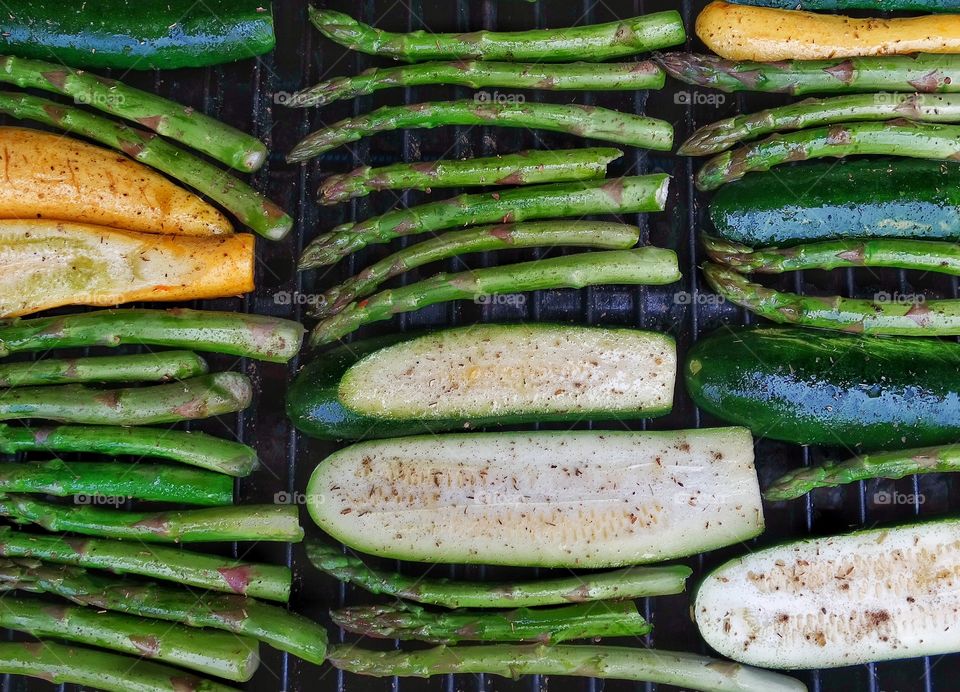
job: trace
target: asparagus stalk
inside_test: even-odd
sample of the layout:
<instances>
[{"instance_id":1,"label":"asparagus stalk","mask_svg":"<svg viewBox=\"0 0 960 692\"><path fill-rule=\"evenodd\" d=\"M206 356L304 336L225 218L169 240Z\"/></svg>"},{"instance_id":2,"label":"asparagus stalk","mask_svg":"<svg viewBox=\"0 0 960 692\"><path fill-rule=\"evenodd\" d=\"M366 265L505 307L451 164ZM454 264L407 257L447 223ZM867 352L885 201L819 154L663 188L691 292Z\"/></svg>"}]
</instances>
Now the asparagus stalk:
<instances>
[{"instance_id":1,"label":"asparagus stalk","mask_svg":"<svg viewBox=\"0 0 960 692\"><path fill-rule=\"evenodd\" d=\"M553 644L569 640L608 637L643 636L653 629L640 614L632 601L603 601L540 609L520 608L508 611L477 611L461 610L438 613L428 612L424 608L407 604L362 606L340 609L330 613L333 622L345 630L371 637L423 641L439 644L454 644L465 641L508 641Z\"/></svg>"},{"instance_id":2,"label":"asparagus stalk","mask_svg":"<svg viewBox=\"0 0 960 692\"><path fill-rule=\"evenodd\" d=\"M656 61L672 77L691 85L713 88L726 92L755 91L801 95L817 93L888 92L960 92L960 55L944 55L924 54L905 56L881 56L841 58L826 60L795 60L770 63L726 60L713 55L673 52L654 56Z\"/></svg>"},{"instance_id":3,"label":"asparagus stalk","mask_svg":"<svg viewBox=\"0 0 960 692\"><path fill-rule=\"evenodd\" d=\"M712 692L794 692L806 690L805 685L791 677L734 663L683 652L661 651L641 648L593 645L562 645L554 646L497 644L491 645L442 646L420 651L373 651L350 645L338 645L330 648L327 659L336 668L354 673L379 677L396 676L428 677L442 674L483 673L512 678L530 674L579 676L607 679L619 679L673 685L685 689Z\"/></svg>"},{"instance_id":4,"label":"asparagus stalk","mask_svg":"<svg viewBox=\"0 0 960 692\"><path fill-rule=\"evenodd\" d=\"M343 13L310 7L309 11L310 21L324 36L349 49L405 61L470 58L480 60L563 62L578 60L601 61L681 44L687 39L680 13L671 10L607 23L545 30L531 30L519 32L500 32L482 31L464 34L447 34L422 31L400 34L383 31L362 23Z\"/></svg>"},{"instance_id":5,"label":"asparagus stalk","mask_svg":"<svg viewBox=\"0 0 960 692\"><path fill-rule=\"evenodd\" d=\"M786 248L769 247L757 249L711 237L704 237L704 244L711 259L741 273L760 273L773 274L810 269L828 270L851 267L880 267L910 269L960 276L960 247L951 242L904 239L841 240L814 242Z\"/></svg>"},{"instance_id":6,"label":"asparagus stalk","mask_svg":"<svg viewBox=\"0 0 960 692\"><path fill-rule=\"evenodd\" d=\"M860 455L839 463L829 462L822 465L800 468L785 474L773 482L764 493L765 498L772 501L782 501L800 497L817 488L830 487L876 478L899 479L909 475L960 471L960 450L953 446L939 446Z\"/></svg>"},{"instance_id":7,"label":"asparagus stalk","mask_svg":"<svg viewBox=\"0 0 960 692\"><path fill-rule=\"evenodd\" d=\"M673 142L673 128L670 123L652 118L598 107L575 104L555 104L538 102L512 103L478 103L473 100L435 102L383 107L370 113L342 120L307 136L296 145L287 156L288 163L302 162L335 148L384 131L413 128L431 128L448 125L484 125L547 130L656 150L670 150Z\"/></svg>"},{"instance_id":8,"label":"asparagus stalk","mask_svg":"<svg viewBox=\"0 0 960 692\"><path fill-rule=\"evenodd\" d=\"M510 265L473 270L451 274L441 273L429 279L398 288L383 291L359 302L351 303L336 314L320 322L310 334L310 346L315 347L337 340L370 323L389 319L396 314L415 310L438 303L495 294L559 288L580 288L591 285L625 284L634 285L659 285L673 283L681 278L675 252L660 248L647 247L631 250L615 250L571 255Z\"/></svg>"},{"instance_id":9,"label":"asparagus stalk","mask_svg":"<svg viewBox=\"0 0 960 692\"><path fill-rule=\"evenodd\" d=\"M477 227L461 231L453 231L407 247L375 263L353 277L323 293L312 311L310 316L323 318L338 313L352 301L371 293L382 283L409 270L440 260L469 253L535 247L581 246L608 249L627 249L636 244L639 238L639 229L633 226L607 222L552 221Z\"/></svg>"},{"instance_id":10,"label":"asparagus stalk","mask_svg":"<svg viewBox=\"0 0 960 692\"><path fill-rule=\"evenodd\" d=\"M761 141L722 153L707 161L697 174L696 183L700 190L712 190L754 171L764 171L787 162L819 158L869 154L893 154L915 158L949 160L960 157L960 126L930 124L899 119L882 122L843 123L786 134L775 135Z\"/></svg>"},{"instance_id":11,"label":"asparagus stalk","mask_svg":"<svg viewBox=\"0 0 960 692\"><path fill-rule=\"evenodd\" d=\"M204 470L157 464L142 464L128 465L112 462L101 463L84 461L67 463L59 459L46 461L13 463L0 463L0 493L35 493L58 496L102 496L135 498L143 500L209 506L223 506L233 504L233 479L228 476Z\"/></svg>"},{"instance_id":12,"label":"asparagus stalk","mask_svg":"<svg viewBox=\"0 0 960 692\"><path fill-rule=\"evenodd\" d=\"M477 89L488 87L521 88L555 90L593 90L597 91L661 89L665 82L665 72L653 61L617 63L587 63L581 62L562 64L524 63L459 60L448 62L431 62L385 68L372 68L356 75L332 78L295 94L284 104L291 107L321 106L343 99L350 99L387 88L442 84L466 86Z\"/></svg>"},{"instance_id":13,"label":"asparagus stalk","mask_svg":"<svg viewBox=\"0 0 960 692\"><path fill-rule=\"evenodd\" d=\"M944 123L960 122L960 94L861 94L840 96L826 99L809 99L788 105L725 119L699 129L677 150L680 155L699 156L719 153L743 141L785 130L794 130L857 121L879 121L899 119Z\"/></svg>"},{"instance_id":14,"label":"asparagus stalk","mask_svg":"<svg viewBox=\"0 0 960 692\"><path fill-rule=\"evenodd\" d=\"M189 432L142 427L92 426L15 427L7 424L0 424L0 453L13 454L23 451L76 452L162 458L238 477L249 475L258 465L257 451L246 445L199 432Z\"/></svg>"},{"instance_id":15,"label":"asparagus stalk","mask_svg":"<svg viewBox=\"0 0 960 692\"><path fill-rule=\"evenodd\" d=\"M180 149L154 134L126 126L85 110L24 93L0 92L0 113L20 119L32 120L86 137L123 152L128 156L162 172L202 193L228 210L242 223L266 238L276 240L284 237L292 228L293 220L277 205L231 174L184 150Z\"/></svg>"},{"instance_id":16,"label":"asparagus stalk","mask_svg":"<svg viewBox=\"0 0 960 692\"><path fill-rule=\"evenodd\" d=\"M519 582L481 582L413 577L397 573L375 570L354 556L343 554L341 548L317 541L311 541L305 544L308 559L319 570L341 581L359 586L374 594L383 594L422 603L453 608L516 608L607 600L630 599L682 593L691 570L683 565L651 567L641 566L584 575Z\"/></svg>"},{"instance_id":17,"label":"asparagus stalk","mask_svg":"<svg viewBox=\"0 0 960 692\"><path fill-rule=\"evenodd\" d=\"M34 524L53 532L71 532L105 538L132 539L145 543L251 541L299 542L303 537L303 531L299 524L297 507L292 505L251 505L158 512L131 512L105 508L95 504L69 506L38 500L26 495L8 494L0 496L0 516L5 516L20 524Z\"/></svg>"},{"instance_id":18,"label":"asparagus stalk","mask_svg":"<svg viewBox=\"0 0 960 692\"><path fill-rule=\"evenodd\" d=\"M0 357L16 352L45 351L56 348L99 346L117 346L125 344L155 345L221 353L274 362L286 363L300 351L304 329L298 322L268 316L228 312L181 309L110 309L60 316L10 320L0 323Z\"/></svg>"},{"instance_id":19,"label":"asparagus stalk","mask_svg":"<svg viewBox=\"0 0 960 692\"><path fill-rule=\"evenodd\" d=\"M186 589L156 583L125 580L102 576L73 566L49 564L34 560L1 560L0 565L0 589L24 591L57 595L80 605L145 617L176 622L194 627L208 627L252 638L316 664L323 663L327 642L326 633L320 625L278 606L264 603L248 597L229 594L211 593L198 594Z\"/></svg>"},{"instance_id":20,"label":"asparagus stalk","mask_svg":"<svg viewBox=\"0 0 960 692\"><path fill-rule=\"evenodd\" d=\"M0 399L0 420L36 418L73 423L120 425L146 425L204 418L242 410L249 406L252 396L252 387L248 376L233 372L223 372L191 378L181 382L144 387L103 390L75 384L50 387L28 387L9 389Z\"/></svg>"},{"instance_id":21,"label":"asparagus stalk","mask_svg":"<svg viewBox=\"0 0 960 692\"><path fill-rule=\"evenodd\" d=\"M858 333L880 335L926 336L947 336L960 335L960 300L950 299L925 301L918 298L908 301L855 299L838 296L827 297L802 295L774 290L751 282L744 275L708 262L703 269L706 278L711 287L725 299L773 322Z\"/></svg>"},{"instance_id":22,"label":"asparagus stalk","mask_svg":"<svg viewBox=\"0 0 960 692\"><path fill-rule=\"evenodd\" d=\"M364 166L345 174L329 176L319 188L318 199L321 204L333 204L386 189L429 189L470 186L514 185L604 178L607 164L621 157L623 152L613 148L584 148L567 150L523 151L516 154L485 158L397 164L378 168Z\"/></svg>"},{"instance_id":23,"label":"asparagus stalk","mask_svg":"<svg viewBox=\"0 0 960 692\"><path fill-rule=\"evenodd\" d=\"M0 673L33 676L55 684L70 683L111 692L182 692L187 689L193 692L231 692L234 688L195 676L173 667L118 654L80 647L75 647L44 640L36 642L0 642Z\"/></svg>"},{"instance_id":24,"label":"asparagus stalk","mask_svg":"<svg viewBox=\"0 0 960 692\"><path fill-rule=\"evenodd\" d=\"M163 382L173 380L180 380L208 373L207 363L199 356L188 351L168 351L135 355L58 359L44 359L32 362L23 362L8 364L0 364L0 387L14 387L36 385L93 382Z\"/></svg>"},{"instance_id":25,"label":"asparagus stalk","mask_svg":"<svg viewBox=\"0 0 960 692\"><path fill-rule=\"evenodd\" d=\"M203 114L157 95L128 86L118 81L52 63L3 55L0 59L0 81L16 85L22 88L44 90L70 97L74 101L131 121L202 152L223 163L243 172L251 172L260 168L266 158L267 150L264 144L254 137Z\"/></svg>"},{"instance_id":26,"label":"asparagus stalk","mask_svg":"<svg viewBox=\"0 0 960 692\"><path fill-rule=\"evenodd\" d=\"M234 681L249 681L259 664L259 643L255 640L213 630L200 630L183 625L48 601L19 593L15 598L7 598L0 600L0 627L21 631L39 638L49 637L77 642L171 664Z\"/></svg>"},{"instance_id":27,"label":"asparagus stalk","mask_svg":"<svg viewBox=\"0 0 960 692\"><path fill-rule=\"evenodd\" d=\"M621 214L664 210L670 177L662 173L609 180L512 188L499 192L464 195L407 209L399 209L362 222L345 224L314 240L304 251L299 262L299 269L307 269L334 263L369 244L384 243L399 237L427 233L463 225L516 222L557 217L580 217L596 214Z\"/></svg>"},{"instance_id":28,"label":"asparagus stalk","mask_svg":"<svg viewBox=\"0 0 960 692\"><path fill-rule=\"evenodd\" d=\"M131 573L216 591L240 594L263 599L288 602L292 578L289 567L252 563L203 554L160 545L147 546L139 543L97 538L80 538L27 533L0 526L0 555L10 558L30 558L57 563L105 570L120 574Z\"/></svg>"}]
</instances>

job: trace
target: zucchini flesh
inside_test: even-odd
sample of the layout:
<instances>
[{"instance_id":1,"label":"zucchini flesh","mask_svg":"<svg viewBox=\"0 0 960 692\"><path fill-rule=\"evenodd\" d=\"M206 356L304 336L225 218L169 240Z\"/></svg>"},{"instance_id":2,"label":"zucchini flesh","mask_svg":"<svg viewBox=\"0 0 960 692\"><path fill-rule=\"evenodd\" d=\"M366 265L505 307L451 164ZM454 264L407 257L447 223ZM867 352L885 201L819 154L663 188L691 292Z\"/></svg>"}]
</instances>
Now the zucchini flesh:
<instances>
[{"instance_id":1,"label":"zucchini flesh","mask_svg":"<svg viewBox=\"0 0 960 692\"><path fill-rule=\"evenodd\" d=\"M693 554L749 539L763 530L763 517L750 433L739 427L707 430L659 432L551 432L423 436L359 443L332 454L313 471L307 491L309 513L321 529L350 547L376 555L413 561L556 567L607 567L654 562Z\"/></svg>"},{"instance_id":2,"label":"zucchini flesh","mask_svg":"<svg viewBox=\"0 0 960 692\"><path fill-rule=\"evenodd\" d=\"M725 563L705 577L695 596L694 615L702 637L718 652L739 662L770 668L825 668L901 658L944 654L960 650L960 628L956 627L956 613L960 606L960 591L955 586L960 567L960 520L949 519L885 529L873 529L840 536L809 539L765 549Z\"/></svg>"}]
</instances>

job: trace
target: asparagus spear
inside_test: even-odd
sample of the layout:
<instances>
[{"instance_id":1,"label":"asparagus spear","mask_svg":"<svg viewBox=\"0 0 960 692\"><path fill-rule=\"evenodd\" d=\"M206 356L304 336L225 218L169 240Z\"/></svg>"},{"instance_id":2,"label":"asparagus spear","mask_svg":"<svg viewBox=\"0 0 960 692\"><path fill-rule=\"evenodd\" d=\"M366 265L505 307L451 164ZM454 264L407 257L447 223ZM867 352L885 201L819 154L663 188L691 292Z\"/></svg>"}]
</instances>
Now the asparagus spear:
<instances>
[{"instance_id":1,"label":"asparagus spear","mask_svg":"<svg viewBox=\"0 0 960 692\"><path fill-rule=\"evenodd\" d=\"M751 282L741 274L708 262L703 269L705 277L713 289L725 299L771 321L811 327L877 335L929 336L945 336L960 335L960 299L895 301L855 299L838 296L827 297L802 295L774 290Z\"/></svg>"},{"instance_id":2,"label":"asparagus spear","mask_svg":"<svg viewBox=\"0 0 960 692\"><path fill-rule=\"evenodd\" d=\"M222 353L281 363L287 362L299 352L304 330L299 322L261 315L185 309L110 309L60 316L10 320L0 323L0 356L29 351L46 351L53 348L100 346L118 346L124 344L156 345Z\"/></svg>"},{"instance_id":3,"label":"asparagus spear","mask_svg":"<svg viewBox=\"0 0 960 692\"><path fill-rule=\"evenodd\" d=\"M728 92L753 91L784 93L799 95L814 93L889 92L960 92L960 55L921 54L917 55L840 58L828 60L795 60L770 63L726 60L713 55L673 52L656 55L655 59L671 77L692 85L713 88Z\"/></svg>"},{"instance_id":4,"label":"asparagus spear","mask_svg":"<svg viewBox=\"0 0 960 692\"><path fill-rule=\"evenodd\" d=\"M724 151L740 142L784 130L797 130L855 121L880 121L900 118L928 122L950 123L960 121L960 94L864 94L840 96L826 99L809 99L788 105L725 119L699 129L677 150L679 154L689 156L709 155Z\"/></svg>"},{"instance_id":5,"label":"asparagus spear","mask_svg":"<svg viewBox=\"0 0 960 692\"><path fill-rule=\"evenodd\" d=\"M142 427L91 426L14 427L7 424L0 424L0 453L11 454L24 451L77 452L163 458L234 476L247 476L258 466L256 450L240 443L215 437L201 432L189 432Z\"/></svg>"},{"instance_id":6,"label":"asparagus spear","mask_svg":"<svg viewBox=\"0 0 960 692\"><path fill-rule=\"evenodd\" d=\"M182 692L187 689L193 692L229 692L235 688L195 676L173 667L118 654L80 647L75 647L44 640L37 642L0 642L0 673L33 676L57 684L71 683L110 692Z\"/></svg>"},{"instance_id":7,"label":"asparagus spear","mask_svg":"<svg viewBox=\"0 0 960 692\"><path fill-rule=\"evenodd\" d=\"M341 311L352 301L372 293L382 282L412 269L436 261L469 253L535 247L579 246L609 249L627 249L636 244L639 238L639 229L633 226L607 222L552 221L477 227L461 231L452 231L400 250L368 267L353 277L323 293L310 315L323 318Z\"/></svg>"},{"instance_id":8,"label":"asparagus spear","mask_svg":"<svg viewBox=\"0 0 960 692\"><path fill-rule=\"evenodd\" d=\"M320 625L278 606L264 603L245 596L215 593L194 593L189 590L161 584L105 577L73 566L49 564L34 560L1 560L0 565L0 589L54 594L81 605L145 617L176 622L194 627L208 627L252 638L316 664L323 663L327 642L326 633Z\"/></svg>"},{"instance_id":9,"label":"asparagus spear","mask_svg":"<svg viewBox=\"0 0 960 692\"><path fill-rule=\"evenodd\" d=\"M371 68L353 76L336 77L294 94L284 105L292 107L322 106L341 99L350 99L388 88L440 84L459 85L473 88L496 87L556 90L630 90L661 89L665 82L665 73L654 61L615 63L587 63L581 62L564 64L522 63L462 60L447 62L431 62L385 68Z\"/></svg>"},{"instance_id":10,"label":"asparagus spear","mask_svg":"<svg viewBox=\"0 0 960 692\"><path fill-rule=\"evenodd\" d=\"M529 674L562 675L629 680L673 685L685 689L712 692L793 692L807 690L800 681L788 676L734 663L683 652L662 651L633 647L590 645L559 645L555 646L495 644L491 645L442 646L420 651L373 651L350 645L338 645L330 648L327 659L336 668L354 673L379 677L396 676L428 677L441 674L484 673L513 678Z\"/></svg>"},{"instance_id":11,"label":"asparagus spear","mask_svg":"<svg viewBox=\"0 0 960 692\"><path fill-rule=\"evenodd\" d=\"M774 166L793 161L864 154L892 154L916 158L946 160L960 157L960 126L931 124L898 119L882 122L843 123L786 134L774 135L762 141L719 154L706 162L697 174L696 183L700 190L713 190L726 183L738 180L751 171L767 171Z\"/></svg>"},{"instance_id":12,"label":"asparagus spear","mask_svg":"<svg viewBox=\"0 0 960 692\"><path fill-rule=\"evenodd\" d=\"M304 251L299 262L300 270L332 264L370 244L389 242L395 238L437 231L458 226L488 223L508 223L547 218L660 211L664 210L670 177L662 173L609 180L512 188L499 192L464 195L407 209L399 209L362 222L345 224L314 240Z\"/></svg>"},{"instance_id":13,"label":"asparagus spear","mask_svg":"<svg viewBox=\"0 0 960 692\"><path fill-rule=\"evenodd\" d=\"M829 487L875 478L899 479L909 475L960 471L960 451L954 446L939 446L859 455L840 463L830 462L818 466L804 467L787 473L774 481L764 492L764 498L773 501L789 500L803 496L816 488Z\"/></svg>"},{"instance_id":14,"label":"asparagus spear","mask_svg":"<svg viewBox=\"0 0 960 692\"><path fill-rule=\"evenodd\" d=\"M0 387L13 387L35 385L89 382L146 382L178 380L208 373L207 363L199 356L188 351L168 351L135 355L41 360L0 365Z\"/></svg>"},{"instance_id":15,"label":"asparagus spear","mask_svg":"<svg viewBox=\"0 0 960 692\"><path fill-rule=\"evenodd\" d=\"M11 56L0 56L0 81L24 88L43 90L71 97L74 101L131 121L197 150L240 171L249 172L259 169L266 159L267 149L258 139L208 116L157 95L128 86L118 81L52 63Z\"/></svg>"},{"instance_id":16,"label":"asparagus spear","mask_svg":"<svg viewBox=\"0 0 960 692\"><path fill-rule=\"evenodd\" d=\"M85 110L24 93L0 92L0 113L20 119L29 119L91 139L118 150L142 163L162 172L202 193L228 210L240 221L257 233L269 239L276 240L286 236L294 222L280 207L231 174L184 150L180 149L154 134L126 126Z\"/></svg>"},{"instance_id":17,"label":"asparagus spear","mask_svg":"<svg viewBox=\"0 0 960 692\"><path fill-rule=\"evenodd\" d=\"M329 176L319 188L318 201L322 204L332 204L387 189L429 189L467 186L512 185L604 178L608 163L621 157L623 152L613 148L584 148L567 150L526 151L502 156L470 159L412 163L401 163L378 168L364 166L345 174Z\"/></svg>"},{"instance_id":18,"label":"asparagus spear","mask_svg":"<svg viewBox=\"0 0 960 692\"><path fill-rule=\"evenodd\" d=\"M62 564L107 570L119 574L132 573L206 589L286 602L290 599L291 573L288 567L245 562L197 553L160 545L147 546L139 543L97 538L80 538L27 533L0 526L0 555L10 558L32 558Z\"/></svg>"},{"instance_id":19,"label":"asparagus spear","mask_svg":"<svg viewBox=\"0 0 960 692\"><path fill-rule=\"evenodd\" d=\"M384 594L417 602L453 608L512 608L637 598L682 593L691 570L683 565L652 567L643 566L562 578L542 579L524 582L480 582L412 577L396 573L375 570L354 556L343 553L340 547L317 541L310 541L305 544L308 559L317 569L341 581L359 586L374 594Z\"/></svg>"},{"instance_id":20,"label":"asparagus spear","mask_svg":"<svg viewBox=\"0 0 960 692\"><path fill-rule=\"evenodd\" d=\"M423 641L440 644L454 644L465 641L510 641L554 644L568 640L610 637L643 636L653 629L640 614L632 601L603 601L540 609L520 608L508 611L477 611L461 610L438 613L428 612L424 608L407 604L350 607L330 612L333 622L345 630L371 637Z\"/></svg>"},{"instance_id":21,"label":"asparagus spear","mask_svg":"<svg viewBox=\"0 0 960 692\"><path fill-rule=\"evenodd\" d=\"M310 336L310 346L315 347L337 340L372 322L390 319L393 315L452 300L475 298L486 295L558 288L580 288L591 285L625 284L634 285L659 285L673 283L681 278L675 252L660 248L646 247L632 250L616 250L586 253L449 274L441 273L429 279L398 288L383 291L359 302L352 303L315 326Z\"/></svg>"},{"instance_id":22,"label":"asparagus spear","mask_svg":"<svg viewBox=\"0 0 960 692\"><path fill-rule=\"evenodd\" d=\"M265 541L298 542L303 539L303 531L299 524L297 507L292 505L251 505L158 512L131 512L104 508L95 504L69 506L38 500L26 495L9 494L0 496L0 516L5 516L20 524L34 524L53 532L71 532L105 538L132 539L145 543L236 541Z\"/></svg>"},{"instance_id":23,"label":"asparagus spear","mask_svg":"<svg viewBox=\"0 0 960 692\"><path fill-rule=\"evenodd\" d=\"M712 260L742 273L766 273L771 274L810 269L829 269L852 267L882 267L910 269L960 276L960 248L953 242L901 239L840 240L815 242L786 248L769 247L757 249L711 237L703 237L706 250Z\"/></svg>"},{"instance_id":24,"label":"asparagus spear","mask_svg":"<svg viewBox=\"0 0 960 692\"><path fill-rule=\"evenodd\" d=\"M183 625L43 600L19 593L15 598L0 599L0 627L21 631L39 638L49 637L68 640L168 663L234 681L249 681L259 664L259 643L255 640L213 630L200 630Z\"/></svg>"},{"instance_id":25,"label":"asparagus spear","mask_svg":"<svg viewBox=\"0 0 960 692\"><path fill-rule=\"evenodd\" d=\"M69 385L15 388L6 391L0 399L0 420L35 418L74 423L125 425L141 425L199 419L243 410L249 406L252 396L252 387L248 376L233 372L222 372L190 378L181 382L144 387L103 390L75 384Z\"/></svg>"},{"instance_id":26,"label":"asparagus spear","mask_svg":"<svg viewBox=\"0 0 960 692\"><path fill-rule=\"evenodd\" d=\"M342 46L365 53L407 61L468 58L487 60L562 62L578 60L601 61L681 44L687 39L680 13L671 10L607 23L546 30L531 30L519 32L500 32L482 31L464 34L448 34L419 31L403 34L386 32L362 23L343 13L309 7L310 20L323 35Z\"/></svg>"},{"instance_id":27,"label":"asparagus spear","mask_svg":"<svg viewBox=\"0 0 960 692\"><path fill-rule=\"evenodd\" d=\"M136 498L149 501L170 502L194 505L216 506L233 504L233 478L209 471L161 464L141 464L127 465L114 462L101 463L84 461L67 463L59 459L18 463L0 462L0 493L35 493L58 496L103 496Z\"/></svg>"},{"instance_id":28,"label":"asparagus spear","mask_svg":"<svg viewBox=\"0 0 960 692\"><path fill-rule=\"evenodd\" d=\"M387 106L366 114L342 120L309 135L298 143L287 156L287 163L302 162L337 147L380 132L412 128L430 128L448 125L484 125L547 130L656 150L670 150L673 142L673 129L670 123L652 118L598 107L575 104L555 104L538 102L510 103L478 103L473 100L461 100Z\"/></svg>"}]
</instances>

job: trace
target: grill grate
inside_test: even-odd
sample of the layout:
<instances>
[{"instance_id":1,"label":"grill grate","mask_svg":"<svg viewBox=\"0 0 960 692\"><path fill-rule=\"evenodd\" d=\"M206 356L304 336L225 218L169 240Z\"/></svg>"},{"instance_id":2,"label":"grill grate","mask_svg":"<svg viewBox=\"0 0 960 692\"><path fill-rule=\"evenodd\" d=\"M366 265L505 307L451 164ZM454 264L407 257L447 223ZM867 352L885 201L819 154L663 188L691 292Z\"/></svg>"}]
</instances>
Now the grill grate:
<instances>
[{"instance_id":1,"label":"grill grate","mask_svg":"<svg viewBox=\"0 0 960 692\"><path fill-rule=\"evenodd\" d=\"M585 146L589 143L558 134L501 129L460 127L388 133L333 151L301 168L283 164L283 154L312 129L386 104L471 97L472 89L439 86L389 90L305 112L276 105L276 95L297 90L326 76L352 74L381 62L365 55L349 54L317 36L305 19L305 0L275 0L278 50L259 61L191 71L115 74L131 84L173 98L265 138L273 152L267 165L253 177L255 184L294 215L298 230L282 243L258 243L257 291L244 299L205 301L195 307L246 310L301 320L306 309L302 299L350 275L399 246L373 246L328 271L294 272L295 259L309 239L343 221L382 213L395 204L413 205L431 198L423 192L381 193L334 207L318 207L312 199L323 174L366 163L381 165L394 161L490 155L529 148ZM707 226L703 197L695 193L691 178L698 162L666 154L631 150L612 169L616 175L666 171L674 177L666 213L625 219L642 227L641 242L676 249L684 275L680 285L627 289L614 287L540 292L521 305L440 305L365 329L362 335L482 321L532 320L631 325L675 334L682 355L699 336L725 324L750 324L743 310L702 299L695 234ZM598 22L678 7L673 0L540 0L534 4L513 0L363 0L354 3L332 0L324 4L390 29L460 31L482 28L508 30ZM283 415L284 382L296 368L211 356L214 369L235 367L249 374L260 387L253 406L241 415L193 424L194 428L225 436L224 423L261 454L262 468L238 485L238 498L248 502L272 502L276 493L302 491L312 469L335 446L297 436ZM768 529L757 544L945 512L960 494L950 479L930 476L816 492L813 499L766 507ZM427 681L361 678L310 665L262 647L263 665L247 689L262 691L375 692L550 690L554 692L652 690L655 686L626 682L530 677L518 682L490 676L448 676ZM663 91L598 93L509 91L533 100L588 103L652 115L675 122L678 142L697 127L739 110L748 111L789 100L780 96L744 95L707 99L717 92L689 89L671 81ZM955 674L960 658L952 656L800 674L811 690L868 690L872 692L907 692L957 689ZM294 609L329 625L327 608L364 602L368 596L318 573L307 564L302 548L265 544L224 548L237 556L291 565L295 580ZM850 271L781 277L784 289L867 296L882 286L904 292L924 290L939 296L957 296L957 279L932 276L911 284L904 272L855 273ZM641 607L657 628L643 643L660 648L708 653L688 615L688 595L647 599ZM767 440L756 445L762 484L791 467L820 461L823 453ZM672 414L633 426L637 429L670 429L721 424L696 410L680 386ZM534 576L536 571L493 567L440 566L429 570L432 575L476 579L499 579ZM543 251L505 251L446 261L442 269L453 270L545 256ZM877 507L871 499L878 487L926 497L923 505ZM695 569L692 585L706 570L750 547L731 547L684 561ZM689 29L705 0L681 0L679 8ZM48 689L48 685L5 676L3 690ZM400 279L403 284L431 274L439 267L428 267ZM412 574L419 573L414 564L384 563ZM317 534L303 512L308 536ZM460 192L452 190L436 193L437 199ZM330 628L332 641L344 639ZM677 290L690 299L677 300Z\"/></svg>"}]
</instances>

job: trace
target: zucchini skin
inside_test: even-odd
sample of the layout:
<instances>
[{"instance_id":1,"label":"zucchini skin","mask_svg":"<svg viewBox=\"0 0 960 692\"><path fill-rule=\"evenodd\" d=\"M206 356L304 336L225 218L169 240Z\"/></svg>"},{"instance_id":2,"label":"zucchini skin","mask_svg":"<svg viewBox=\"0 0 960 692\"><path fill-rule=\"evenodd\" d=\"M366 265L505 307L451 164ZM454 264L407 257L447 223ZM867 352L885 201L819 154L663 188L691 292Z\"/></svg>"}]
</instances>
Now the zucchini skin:
<instances>
[{"instance_id":1,"label":"zucchini skin","mask_svg":"<svg viewBox=\"0 0 960 692\"><path fill-rule=\"evenodd\" d=\"M699 408L721 419L750 428L756 435L801 444L845 445L869 449L892 449L948 443L960 438L960 344L946 341L892 337L867 337L791 328L761 328L718 332L693 346L683 369L688 392Z\"/></svg>"},{"instance_id":2,"label":"zucchini skin","mask_svg":"<svg viewBox=\"0 0 960 692\"><path fill-rule=\"evenodd\" d=\"M799 164L774 171L750 174L719 189L709 204L709 214L717 235L723 239L751 246L790 245L816 240L871 238L960 239L960 163L896 159L862 159L841 162Z\"/></svg>"},{"instance_id":3,"label":"zucchini skin","mask_svg":"<svg viewBox=\"0 0 960 692\"><path fill-rule=\"evenodd\" d=\"M169 69L206 66L241 60L269 52L275 44L271 3L251 0L205 0L201 4L190 0L165 0L158 2L139 0L100 0L84 2L63 2L59 0L22 0L5 8L0 15L0 53L47 60L55 59L75 67L138 69Z\"/></svg>"},{"instance_id":4,"label":"zucchini skin","mask_svg":"<svg viewBox=\"0 0 960 692\"><path fill-rule=\"evenodd\" d=\"M340 399L339 388L342 377L350 367L366 356L385 347L427 334L426 332L395 334L357 341L325 351L302 369L294 379L288 391L286 406L287 415L298 430L311 437L329 440L353 440L383 438L455 430L470 430L489 425L510 425L523 423L621 419L625 417L624 411L609 413L598 411L587 414L583 411L555 414L502 415L470 418L392 419L373 417L358 413L345 406ZM647 410L637 417L650 418L669 413L671 407L667 406L662 410Z\"/></svg>"}]
</instances>

